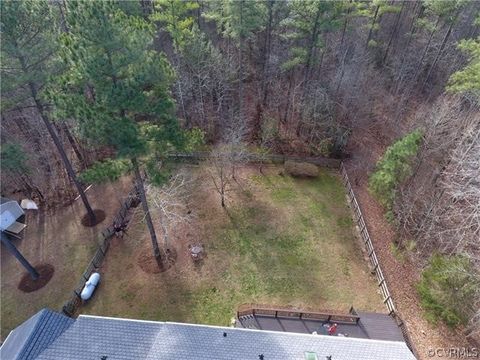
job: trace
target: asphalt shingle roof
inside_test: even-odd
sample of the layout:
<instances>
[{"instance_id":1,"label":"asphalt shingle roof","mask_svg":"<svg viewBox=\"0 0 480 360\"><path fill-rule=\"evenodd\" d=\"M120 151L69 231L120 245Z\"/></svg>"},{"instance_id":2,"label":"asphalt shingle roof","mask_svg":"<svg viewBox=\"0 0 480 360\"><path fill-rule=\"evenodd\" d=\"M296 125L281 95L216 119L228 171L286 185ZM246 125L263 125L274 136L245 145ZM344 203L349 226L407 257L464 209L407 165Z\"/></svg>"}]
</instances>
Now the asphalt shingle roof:
<instances>
[{"instance_id":1,"label":"asphalt shingle roof","mask_svg":"<svg viewBox=\"0 0 480 360\"><path fill-rule=\"evenodd\" d=\"M415 359L403 342L378 341L326 336L263 331L174 323L151 322L84 316L80 316L74 324L44 352L37 358L44 360L67 358L72 360L97 359L107 356L107 360L154 359L204 359L215 360L234 359L257 360L262 353L265 360L305 359L305 352L316 352L319 359L325 359L327 355L331 355L333 360L384 360L388 354L388 360L406 360ZM228 335L223 337L224 332Z\"/></svg>"},{"instance_id":2,"label":"asphalt shingle roof","mask_svg":"<svg viewBox=\"0 0 480 360\"><path fill-rule=\"evenodd\" d=\"M11 332L0 349L0 359L4 360L19 359L34 359L60 336L71 325L76 322L75 320L48 309L43 309L23 323Z\"/></svg>"},{"instance_id":3,"label":"asphalt shingle roof","mask_svg":"<svg viewBox=\"0 0 480 360\"><path fill-rule=\"evenodd\" d=\"M50 331L41 331L34 344L48 343L47 347L34 345L28 353L42 360L64 359L77 360L120 360L143 359L220 360L233 359L258 360L261 354L265 360L305 359L305 352L315 352L320 360L325 360L327 356L332 356L332 360L415 360L404 342L371 340L340 337L244 329L164 322L157 322L85 316L81 316L67 327L61 325L57 328L61 335L51 326L45 325ZM32 357L17 357L22 360Z\"/></svg>"}]
</instances>

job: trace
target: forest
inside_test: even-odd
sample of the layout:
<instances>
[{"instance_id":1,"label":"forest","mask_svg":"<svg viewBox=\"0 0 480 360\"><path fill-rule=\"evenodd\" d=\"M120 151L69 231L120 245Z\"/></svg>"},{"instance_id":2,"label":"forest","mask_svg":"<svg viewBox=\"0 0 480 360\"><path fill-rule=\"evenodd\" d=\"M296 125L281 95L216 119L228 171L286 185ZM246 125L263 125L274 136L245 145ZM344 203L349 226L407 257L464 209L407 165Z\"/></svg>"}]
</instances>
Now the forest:
<instances>
[{"instance_id":1,"label":"forest","mask_svg":"<svg viewBox=\"0 0 480 360\"><path fill-rule=\"evenodd\" d=\"M158 246L144 189L170 180L171 154L209 151L217 173L215 188L224 202L224 164L243 163L247 153L316 156L343 160L358 187L364 187L384 209L384 220L396 230L391 250L405 254L420 275L416 290L430 322L443 322L468 339L480 341L480 2L461 0L407 0L337 1L307 0L219 0L203 1L159 0L113 1L27 0L1 2L1 189L2 198L20 194L55 214L79 195L91 225L99 221L85 190L89 184L116 180L127 173L134 177L140 189L142 207L157 258L166 256Z\"/></svg>"}]
</instances>

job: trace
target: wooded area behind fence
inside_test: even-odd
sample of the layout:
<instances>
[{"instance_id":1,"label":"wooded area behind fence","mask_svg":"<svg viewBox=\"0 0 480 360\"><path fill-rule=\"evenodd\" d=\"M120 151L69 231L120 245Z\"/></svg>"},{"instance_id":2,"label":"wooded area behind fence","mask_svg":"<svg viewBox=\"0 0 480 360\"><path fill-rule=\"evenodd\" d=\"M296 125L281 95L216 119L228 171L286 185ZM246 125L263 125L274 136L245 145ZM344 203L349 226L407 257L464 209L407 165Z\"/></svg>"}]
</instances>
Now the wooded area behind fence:
<instances>
[{"instance_id":1,"label":"wooded area behind fence","mask_svg":"<svg viewBox=\"0 0 480 360\"><path fill-rule=\"evenodd\" d=\"M411 350L417 358L418 354L411 341L405 324L396 311L393 299L387 285L387 282L384 276L376 254L360 207L352 188L345 166L344 166L343 162L339 165L343 183L347 191L350 206L354 214L354 219L361 235L362 240L368 255L372 267L372 271L375 273L378 285L380 287L384 304L386 305L390 315L394 318L402 333L406 343L410 350Z\"/></svg>"},{"instance_id":2,"label":"wooded area behind fence","mask_svg":"<svg viewBox=\"0 0 480 360\"><path fill-rule=\"evenodd\" d=\"M81 305L82 301L80 295L91 274L97 270L101 265L109 248L110 240L115 234L115 230L113 224L125 224L129 208L136 207L139 203L139 199L136 187L134 186L123 202L111 225L106 228L100 235L101 239L97 249L94 255L83 273L81 278L76 286L70 299L62 306L62 312L68 316L72 317L79 306Z\"/></svg>"}]
</instances>

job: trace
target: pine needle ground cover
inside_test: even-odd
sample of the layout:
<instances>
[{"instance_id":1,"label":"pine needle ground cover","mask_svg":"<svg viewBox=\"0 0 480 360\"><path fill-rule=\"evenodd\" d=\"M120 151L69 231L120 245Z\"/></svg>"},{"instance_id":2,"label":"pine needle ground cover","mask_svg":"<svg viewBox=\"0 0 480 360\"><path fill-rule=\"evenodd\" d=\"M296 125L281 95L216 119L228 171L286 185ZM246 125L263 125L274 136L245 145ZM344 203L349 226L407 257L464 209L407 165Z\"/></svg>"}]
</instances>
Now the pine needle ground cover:
<instances>
[{"instance_id":1,"label":"pine needle ground cover","mask_svg":"<svg viewBox=\"0 0 480 360\"><path fill-rule=\"evenodd\" d=\"M374 278L370 275L354 230L343 187L337 174L323 170L316 179L295 179L287 175L281 176L279 168L271 167L264 171L266 175L261 175L256 168L240 168L228 198L226 211L221 208L218 196L213 190L210 178L198 170L193 212L197 214L195 224L187 228L177 227L171 230L171 244L179 254L175 265L166 272L151 274L143 272L137 262L139 253L150 245L147 231L142 221L142 213L138 211L126 236L112 245L102 270L102 283L91 302L81 309L83 313L132 318L228 325L241 303L261 303L273 305L307 307L320 310L348 311L352 305L358 309L385 312ZM201 265L195 265L188 254L188 244L200 241L205 247L207 256Z\"/></svg>"}]
</instances>

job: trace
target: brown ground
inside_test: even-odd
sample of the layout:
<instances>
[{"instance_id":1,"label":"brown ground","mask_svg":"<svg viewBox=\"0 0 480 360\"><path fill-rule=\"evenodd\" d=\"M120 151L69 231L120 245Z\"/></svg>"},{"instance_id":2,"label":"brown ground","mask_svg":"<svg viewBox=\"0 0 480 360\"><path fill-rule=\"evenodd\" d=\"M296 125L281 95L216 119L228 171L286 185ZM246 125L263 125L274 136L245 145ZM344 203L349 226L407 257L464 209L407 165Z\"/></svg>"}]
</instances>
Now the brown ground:
<instances>
[{"instance_id":1,"label":"brown ground","mask_svg":"<svg viewBox=\"0 0 480 360\"><path fill-rule=\"evenodd\" d=\"M113 219L114 214L120 207L122 199L132 187L131 178L126 177L112 184L95 185L87 191L87 195L94 209L103 209L106 213L106 220L94 227L84 227L81 223L81 218L86 213L80 198L70 205L59 209L54 213L42 209L38 211L28 210L26 216L26 228L23 240L14 240L13 243L32 265L51 264L55 269L53 276L46 285L34 292L26 293L17 288L25 271L21 264L1 245L1 338L4 339L12 329L43 308L47 307L59 311L64 303L71 295L96 248L100 233Z\"/></svg>"},{"instance_id":2,"label":"brown ground","mask_svg":"<svg viewBox=\"0 0 480 360\"><path fill-rule=\"evenodd\" d=\"M465 337L461 335L461 331L455 331L448 328L443 323L433 324L427 321L424 316L424 312L420 305L420 301L415 286L420 277L421 269L417 262L410 256L406 254L400 258L392 253L392 245L397 235L394 228L386 220L384 216L384 210L368 191L368 185L367 181L369 171L373 169L375 163L383 152L387 141L374 137L367 129L364 133L358 132L352 142L354 157L346 163L350 179L367 224L375 250L385 276L398 313L407 325L408 332L413 342L420 359L436 359L428 355L428 350L433 349L469 346Z\"/></svg>"},{"instance_id":3,"label":"brown ground","mask_svg":"<svg viewBox=\"0 0 480 360\"><path fill-rule=\"evenodd\" d=\"M105 220L106 216L105 211L104 211L100 209L94 209L93 212L95 215L95 221L92 221L92 220L87 212L82 218L81 221L82 225L88 227L92 227L103 222Z\"/></svg>"},{"instance_id":4,"label":"brown ground","mask_svg":"<svg viewBox=\"0 0 480 360\"><path fill-rule=\"evenodd\" d=\"M17 288L22 291L27 293L35 291L40 289L46 285L50 280L53 276L54 272L54 267L49 264L42 264L38 265L34 265L35 268L39 275L37 279L33 280L28 271L23 275Z\"/></svg>"},{"instance_id":5,"label":"brown ground","mask_svg":"<svg viewBox=\"0 0 480 360\"><path fill-rule=\"evenodd\" d=\"M162 252L161 257L156 259L153 253L151 246L150 245L141 250L137 258L137 263L142 270L146 273L151 274L156 274L161 272L166 271L172 267L176 260L177 255L175 249L170 249L166 252Z\"/></svg>"}]
</instances>

